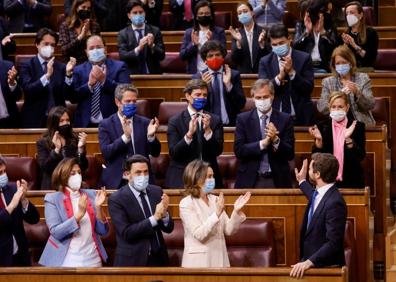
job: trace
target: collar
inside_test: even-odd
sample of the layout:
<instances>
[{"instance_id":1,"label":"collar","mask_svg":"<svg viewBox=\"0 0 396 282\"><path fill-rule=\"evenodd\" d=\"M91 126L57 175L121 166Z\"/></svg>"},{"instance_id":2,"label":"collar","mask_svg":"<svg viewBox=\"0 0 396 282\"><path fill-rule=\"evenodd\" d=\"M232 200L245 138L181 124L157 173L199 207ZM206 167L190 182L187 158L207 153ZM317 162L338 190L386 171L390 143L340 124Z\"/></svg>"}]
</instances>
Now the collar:
<instances>
[{"instance_id":1,"label":"collar","mask_svg":"<svg viewBox=\"0 0 396 282\"><path fill-rule=\"evenodd\" d=\"M123 123L123 117L119 111L117 111L117 115L121 123L122 126ZM131 122L133 122L133 117L130 118Z\"/></svg>"},{"instance_id":2,"label":"collar","mask_svg":"<svg viewBox=\"0 0 396 282\"><path fill-rule=\"evenodd\" d=\"M145 23L143 23L143 25L139 27L134 25L135 24L131 24L132 28L134 31L141 30L145 31Z\"/></svg>"},{"instance_id":3,"label":"collar","mask_svg":"<svg viewBox=\"0 0 396 282\"><path fill-rule=\"evenodd\" d=\"M244 27L244 31L245 29L246 34L253 33L255 27L255 23L254 22L250 31L248 30L247 29L245 25Z\"/></svg>"},{"instance_id":4,"label":"collar","mask_svg":"<svg viewBox=\"0 0 396 282\"><path fill-rule=\"evenodd\" d=\"M190 116L191 118L194 114L199 113L203 113L203 110L198 111L194 109L193 108L191 105L188 105L187 109Z\"/></svg>"},{"instance_id":5,"label":"collar","mask_svg":"<svg viewBox=\"0 0 396 282\"><path fill-rule=\"evenodd\" d=\"M272 106L271 109L266 113L264 113L260 112L257 108L256 110L258 114L259 120L260 120L263 115L266 115L268 120L270 120L272 112Z\"/></svg>"},{"instance_id":6,"label":"collar","mask_svg":"<svg viewBox=\"0 0 396 282\"><path fill-rule=\"evenodd\" d=\"M67 187L65 187L65 194L69 194L71 199L75 199L80 197L80 190L77 190L75 191Z\"/></svg>"},{"instance_id":7,"label":"collar","mask_svg":"<svg viewBox=\"0 0 396 282\"><path fill-rule=\"evenodd\" d=\"M210 74L213 74L214 72L221 73L223 72L223 66L221 66L219 70L215 71L213 70L208 67L208 70Z\"/></svg>"},{"instance_id":8,"label":"collar","mask_svg":"<svg viewBox=\"0 0 396 282\"><path fill-rule=\"evenodd\" d=\"M138 191L128 182L128 186L129 188L137 199L139 199L140 195L141 192L142 192L146 193L147 196L147 188L146 189L142 191Z\"/></svg>"},{"instance_id":9,"label":"collar","mask_svg":"<svg viewBox=\"0 0 396 282\"><path fill-rule=\"evenodd\" d=\"M335 183L329 183L331 184L327 184L319 188L316 188L316 191L319 193L317 194L323 197L326 193L334 184Z\"/></svg>"},{"instance_id":10,"label":"collar","mask_svg":"<svg viewBox=\"0 0 396 282\"><path fill-rule=\"evenodd\" d=\"M44 62L48 62L48 61L41 57L41 56L38 52L37 57L39 61L41 66Z\"/></svg>"}]
</instances>

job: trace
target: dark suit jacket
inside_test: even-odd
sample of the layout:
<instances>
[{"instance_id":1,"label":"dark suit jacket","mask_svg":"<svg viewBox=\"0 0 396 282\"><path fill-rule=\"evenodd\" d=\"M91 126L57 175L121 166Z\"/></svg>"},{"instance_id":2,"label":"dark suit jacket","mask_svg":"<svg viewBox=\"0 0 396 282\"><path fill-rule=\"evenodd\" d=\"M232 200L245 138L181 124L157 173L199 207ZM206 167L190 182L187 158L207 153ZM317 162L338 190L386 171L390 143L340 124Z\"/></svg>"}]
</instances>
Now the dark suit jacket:
<instances>
[{"instance_id":1,"label":"dark suit jacket","mask_svg":"<svg viewBox=\"0 0 396 282\"><path fill-rule=\"evenodd\" d=\"M344 244L344 235L347 212L347 208L344 200L336 185L333 185L326 193L321 200L313 215L310 224L307 229L308 213L314 188L306 181L300 184L300 188L309 200L305 213L302 224L300 236L300 260L304 261L308 259L313 263L315 267L325 267L337 265L341 266L345 265Z\"/></svg>"},{"instance_id":2,"label":"dark suit jacket","mask_svg":"<svg viewBox=\"0 0 396 282\"><path fill-rule=\"evenodd\" d=\"M183 5L179 5L176 0L169 0L169 8L172 13L173 17L174 15L175 24L173 28L173 29L177 30L178 29L184 29L184 24L183 26L184 20L184 0L182 4ZM193 18L193 12L195 8L195 5L201 0L191 0L191 4L192 16ZM193 24L194 20L192 19L190 23L190 27Z\"/></svg>"},{"instance_id":3,"label":"dark suit jacket","mask_svg":"<svg viewBox=\"0 0 396 282\"><path fill-rule=\"evenodd\" d=\"M18 246L18 254L20 255L23 265L28 266L30 265L30 256L28 250L28 241L25 234L23 223L24 221L30 224L35 224L39 222L40 218L38 211L33 204L29 203L28 208L26 213L23 213L21 204L10 214L4 209L0 209L0 254L1 252L0 261L0 266L12 266L13 248L13 240L12 236L14 236ZM11 202L12 198L16 191L16 185L7 185L3 188L3 192L7 205Z\"/></svg>"},{"instance_id":4,"label":"dark suit jacket","mask_svg":"<svg viewBox=\"0 0 396 282\"><path fill-rule=\"evenodd\" d=\"M6 44L5 46L4 46L0 44L0 52L2 52L2 56L4 60L7 60L9 56L10 53L14 53L16 50L16 45L15 40L11 40L11 42ZM8 25L5 19L0 15L0 42L7 36L9 35L9 30Z\"/></svg>"},{"instance_id":5,"label":"dark suit jacket","mask_svg":"<svg viewBox=\"0 0 396 282\"><path fill-rule=\"evenodd\" d=\"M266 149L262 151L259 144L261 139L260 122L256 107L250 111L239 114L237 118L235 133L234 151L239 161L239 165L235 184L235 188L249 188L254 187L260 165L262 154L267 153L269 162L273 175L273 179L276 187L280 187L285 188L292 187L290 168L288 162L294 159L294 135L293 122L289 114L281 113L273 108L270 120L275 126L279 132L280 143L277 151L271 145Z\"/></svg>"},{"instance_id":6,"label":"dark suit jacket","mask_svg":"<svg viewBox=\"0 0 396 282\"><path fill-rule=\"evenodd\" d=\"M132 29L132 25L129 25L118 33L118 45L120 60L125 61L132 72L132 74L140 74L139 58L136 54L134 50L139 44L138 39L136 38L134 30ZM165 48L163 42L161 31L156 27L145 23L145 30L144 35L151 33L153 34L155 47L152 49L146 45L143 50L144 56L146 60L147 67L150 74L158 74L162 73L160 66L160 62L165 58Z\"/></svg>"},{"instance_id":7,"label":"dark suit jacket","mask_svg":"<svg viewBox=\"0 0 396 282\"><path fill-rule=\"evenodd\" d=\"M295 125L312 125L313 121L313 105L311 99L311 95L314 84L314 80L313 69L310 54L293 49L291 55L293 63L293 67L296 72L295 78L287 83L283 85L278 86L274 79L279 73L279 66L278 57L272 52L261 59L259 67L259 78L266 78L272 80L275 88L275 97L273 103L273 108L280 110L281 99L282 95L288 95L291 97L294 107L296 116Z\"/></svg>"},{"instance_id":8,"label":"dark suit jacket","mask_svg":"<svg viewBox=\"0 0 396 282\"><path fill-rule=\"evenodd\" d=\"M66 96L73 92L73 87L66 84L65 81L65 73L66 65L55 60L54 67L54 72L48 85L44 87L39 79L45 74L43 68L37 56L35 56L26 63L21 64L19 71L21 87L22 87L24 94L24 104L22 110L22 127L27 128L36 128L45 127L47 116L46 117L49 95L53 92L54 102L55 106L65 106L65 100Z\"/></svg>"},{"instance_id":9,"label":"dark suit jacket","mask_svg":"<svg viewBox=\"0 0 396 282\"><path fill-rule=\"evenodd\" d=\"M365 124L358 121L351 137L353 141L353 147L349 148L344 144L344 154L343 177L343 181L337 183L337 186L341 188L364 188L364 172L361 163L364 159L366 154L365 147ZM311 152L320 152L333 154L333 142L332 123L331 118L317 125L322 135L323 144L323 148L319 149L314 146ZM352 119L348 119L347 128L351 125L353 121Z\"/></svg>"},{"instance_id":10,"label":"dark suit jacket","mask_svg":"<svg viewBox=\"0 0 396 282\"><path fill-rule=\"evenodd\" d=\"M150 244L150 239L157 234L161 248L160 254L158 255L164 266L168 265L168 256L166 247L161 230L169 234L173 231L174 225L172 217L169 215L169 222L167 226L160 220L155 228L152 226L148 218L146 218L142 210L129 185L125 185L109 197L108 201L109 211L116 234L117 245L115 253L114 266L147 266ZM152 212L154 213L157 204L161 201L162 191L159 186L150 185L146 188L146 192L149 199Z\"/></svg>"},{"instance_id":11,"label":"dark suit jacket","mask_svg":"<svg viewBox=\"0 0 396 282\"><path fill-rule=\"evenodd\" d=\"M133 117L134 145L136 152L133 152L132 142L125 144L121 137L123 135L123 131L121 123L117 113L116 113L107 118L102 121L99 126L99 145L104 158L106 167L102 173L102 182L104 186L114 189L120 187L123 172L122 169L123 162L130 156L135 154L139 154L149 158L149 155L156 157L160 155L161 147L160 143L156 137L153 142L148 142L147 137L147 128L150 122L148 118L142 116L136 115ZM150 172L150 183L154 183L153 175Z\"/></svg>"},{"instance_id":12,"label":"dark suit jacket","mask_svg":"<svg viewBox=\"0 0 396 282\"><path fill-rule=\"evenodd\" d=\"M69 100L73 103L78 103L75 115L74 126L77 127L87 127L90 122L91 114L91 101L93 94L88 86L89 75L93 65L88 61L75 67L73 77L73 84L76 91L69 96ZM131 83L130 72L125 64L119 60L106 59L105 63L106 65L106 79L101 91L100 100L100 108L103 118L106 118L117 111L117 108L114 101L114 93L116 86L120 83Z\"/></svg>"},{"instance_id":13,"label":"dark suit jacket","mask_svg":"<svg viewBox=\"0 0 396 282\"><path fill-rule=\"evenodd\" d=\"M144 6L145 11L145 15L146 23L159 27L160 23L160 20L163 8L163 0L151 0L156 3L155 4L154 7L151 7L147 4L152 1L147 1L147 2Z\"/></svg>"},{"instance_id":14,"label":"dark suit jacket","mask_svg":"<svg viewBox=\"0 0 396 282\"><path fill-rule=\"evenodd\" d=\"M0 79L1 87L4 98L7 108L9 116L8 118L4 119L3 123L9 128L14 128L19 127L19 113L17 108L16 103L20 98L22 94L19 85L12 91L10 89L7 82L8 76L8 71L12 68L13 64L11 62L0 60Z\"/></svg>"},{"instance_id":15,"label":"dark suit jacket","mask_svg":"<svg viewBox=\"0 0 396 282\"><path fill-rule=\"evenodd\" d=\"M211 115L211 124L210 126L213 132L211 139L207 140L205 139L203 134L199 137L197 132L196 132L190 145L185 142L184 136L188 132L189 122L191 119L188 109L172 117L169 121L167 134L169 150L171 161L167 172L165 184L165 188L182 188L183 184L182 177L184 170L188 163L200 157L198 138L201 138L202 146L202 159L210 164L213 170L217 189L223 186L219 168L217 162L217 157L223 152L223 127L220 118L212 113Z\"/></svg>"},{"instance_id":16,"label":"dark suit jacket","mask_svg":"<svg viewBox=\"0 0 396 282\"><path fill-rule=\"evenodd\" d=\"M225 86L223 82L223 95L226 109L229 119L229 123L225 126L235 126L236 117L240 112L245 105L246 101L243 90L239 71L231 70L231 82L233 86L230 92L227 91ZM204 109L212 113L215 113L214 103L215 105L215 99L212 88L212 84L208 84L208 94L207 103ZM196 79L201 79L201 73L198 72L192 76L193 79L198 78ZM202 71L206 72L207 70Z\"/></svg>"},{"instance_id":17,"label":"dark suit jacket","mask_svg":"<svg viewBox=\"0 0 396 282\"><path fill-rule=\"evenodd\" d=\"M185 31L184 35L180 50L180 58L184 61L188 61L186 72L192 74L197 73L197 56L199 53L198 46L192 44L191 39L191 34L194 28L189 28ZM221 43L224 48L226 48L226 41L224 29L216 25L212 31L212 35L211 40L217 40Z\"/></svg>"}]
</instances>

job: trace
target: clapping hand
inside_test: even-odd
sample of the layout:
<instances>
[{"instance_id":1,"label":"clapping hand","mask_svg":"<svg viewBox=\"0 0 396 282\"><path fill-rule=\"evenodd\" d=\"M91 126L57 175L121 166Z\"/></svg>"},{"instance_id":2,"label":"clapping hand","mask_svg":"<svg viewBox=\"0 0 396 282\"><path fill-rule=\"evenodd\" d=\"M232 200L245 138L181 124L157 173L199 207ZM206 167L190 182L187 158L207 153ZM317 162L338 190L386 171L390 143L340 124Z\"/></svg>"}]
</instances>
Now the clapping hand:
<instances>
[{"instance_id":1,"label":"clapping hand","mask_svg":"<svg viewBox=\"0 0 396 282\"><path fill-rule=\"evenodd\" d=\"M241 34L237 28L235 29L231 26L230 25L229 30L233 39L235 40L240 44L241 44L242 39L242 35ZM240 49L240 45L238 46Z\"/></svg>"},{"instance_id":2,"label":"clapping hand","mask_svg":"<svg viewBox=\"0 0 396 282\"><path fill-rule=\"evenodd\" d=\"M346 128L345 133L345 139L347 139L351 137L355 129L357 121L356 123L356 120L354 120L350 126L351 127Z\"/></svg>"},{"instance_id":3,"label":"clapping hand","mask_svg":"<svg viewBox=\"0 0 396 282\"><path fill-rule=\"evenodd\" d=\"M47 71L46 75L48 80L50 79L53 74L54 69L53 68L55 57L53 57L48 61L47 66Z\"/></svg>"},{"instance_id":4,"label":"clapping hand","mask_svg":"<svg viewBox=\"0 0 396 282\"><path fill-rule=\"evenodd\" d=\"M79 199L78 206L78 210L76 215L75 216L76 219L78 223L79 223L81 219L82 219L86 212L87 204L87 194L82 194Z\"/></svg>"},{"instance_id":5,"label":"clapping hand","mask_svg":"<svg viewBox=\"0 0 396 282\"><path fill-rule=\"evenodd\" d=\"M192 138L196 131L198 126L198 116L196 115L194 115L189 122L189 127L188 131L186 135L187 135L187 138L192 139Z\"/></svg>"},{"instance_id":6,"label":"clapping hand","mask_svg":"<svg viewBox=\"0 0 396 282\"><path fill-rule=\"evenodd\" d=\"M251 193L249 192L247 192L243 195L239 196L239 198L235 201L234 206L234 211L238 213L241 211L241 210L246 204L249 200L251 196Z\"/></svg>"},{"instance_id":7,"label":"clapping hand","mask_svg":"<svg viewBox=\"0 0 396 282\"><path fill-rule=\"evenodd\" d=\"M14 36L14 34L10 34L10 35L4 37L1 42L1 45L4 46L11 42L11 41Z\"/></svg>"},{"instance_id":8,"label":"clapping hand","mask_svg":"<svg viewBox=\"0 0 396 282\"><path fill-rule=\"evenodd\" d=\"M206 134L210 134L212 130L211 130L210 126L211 120L211 116L209 114L205 114L205 112L202 116L202 121L203 129L205 133Z\"/></svg>"},{"instance_id":9,"label":"clapping hand","mask_svg":"<svg viewBox=\"0 0 396 282\"><path fill-rule=\"evenodd\" d=\"M321 132L320 131L316 125L315 125L311 127L310 126L308 130L310 135L315 139L315 146L318 148L322 148L323 144Z\"/></svg>"},{"instance_id":10,"label":"clapping hand","mask_svg":"<svg viewBox=\"0 0 396 282\"><path fill-rule=\"evenodd\" d=\"M153 48L154 46L154 35L152 33L148 33L147 36L147 43L148 47Z\"/></svg>"},{"instance_id":11,"label":"clapping hand","mask_svg":"<svg viewBox=\"0 0 396 282\"><path fill-rule=\"evenodd\" d=\"M191 36L191 40L192 44L196 46L197 45L199 45L199 38L198 31L192 31Z\"/></svg>"},{"instance_id":12,"label":"clapping hand","mask_svg":"<svg viewBox=\"0 0 396 282\"><path fill-rule=\"evenodd\" d=\"M55 147L55 151L58 155L60 152L60 151L64 145L65 144L65 140L64 139L59 133L59 131L55 131L54 136L53 134L52 142Z\"/></svg>"},{"instance_id":13,"label":"clapping hand","mask_svg":"<svg viewBox=\"0 0 396 282\"><path fill-rule=\"evenodd\" d=\"M105 187L102 187L101 190L97 190L96 192L95 199L95 206L98 208L102 206L103 205L106 198L106 194L107 194Z\"/></svg>"},{"instance_id":14,"label":"clapping hand","mask_svg":"<svg viewBox=\"0 0 396 282\"><path fill-rule=\"evenodd\" d=\"M272 122L271 122L270 121L266 127L265 132L266 130L266 136L268 136L272 142L275 141L277 136L278 136L279 132L275 126Z\"/></svg>"},{"instance_id":15,"label":"clapping hand","mask_svg":"<svg viewBox=\"0 0 396 282\"><path fill-rule=\"evenodd\" d=\"M159 121L157 117L155 117L155 118L151 120L148 126L147 131L147 136L150 137L154 137L157 130L159 126Z\"/></svg>"},{"instance_id":16,"label":"clapping hand","mask_svg":"<svg viewBox=\"0 0 396 282\"><path fill-rule=\"evenodd\" d=\"M84 150L84 148L86 144L87 134L84 132L80 132L78 135L78 148L81 154Z\"/></svg>"},{"instance_id":17,"label":"clapping hand","mask_svg":"<svg viewBox=\"0 0 396 282\"><path fill-rule=\"evenodd\" d=\"M76 64L76 59L74 57L70 57L69 61L66 66L66 76L70 77L73 73L74 68Z\"/></svg>"},{"instance_id":18,"label":"clapping hand","mask_svg":"<svg viewBox=\"0 0 396 282\"><path fill-rule=\"evenodd\" d=\"M209 73L211 72L208 71L201 73L201 77L203 81L207 84L210 84L213 78L213 76Z\"/></svg>"},{"instance_id":19,"label":"clapping hand","mask_svg":"<svg viewBox=\"0 0 396 282\"><path fill-rule=\"evenodd\" d=\"M231 69L228 65L224 65L223 80L223 82L228 88L231 84Z\"/></svg>"},{"instance_id":20,"label":"clapping hand","mask_svg":"<svg viewBox=\"0 0 396 282\"><path fill-rule=\"evenodd\" d=\"M8 72L8 76L7 81L9 86L15 86L17 82L16 81L17 73L18 73L14 65Z\"/></svg>"},{"instance_id":21,"label":"clapping hand","mask_svg":"<svg viewBox=\"0 0 396 282\"><path fill-rule=\"evenodd\" d=\"M216 199L216 213L217 217L221 217L220 216L222 213L224 209L224 197L223 192L220 192L219 196Z\"/></svg>"}]
</instances>

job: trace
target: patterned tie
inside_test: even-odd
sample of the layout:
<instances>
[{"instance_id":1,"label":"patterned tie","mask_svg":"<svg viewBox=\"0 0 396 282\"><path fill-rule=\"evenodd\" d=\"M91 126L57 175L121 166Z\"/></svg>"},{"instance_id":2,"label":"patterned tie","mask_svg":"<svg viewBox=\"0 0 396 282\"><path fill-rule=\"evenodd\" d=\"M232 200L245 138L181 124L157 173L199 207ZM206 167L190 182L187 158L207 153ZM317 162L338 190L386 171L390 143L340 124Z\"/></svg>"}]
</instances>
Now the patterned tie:
<instances>
[{"instance_id":1,"label":"patterned tie","mask_svg":"<svg viewBox=\"0 0 396 282\"><path fill-rule=\"evenodd\" d=\"M145 197L146 193L145 192L141 192L140 195L141 201L143 208L144 213L146 218L149 218L152 214L151 212L148 204ZM155 231L155 237L153 236L151 237L150 242L151 246L151 250L153 253L157 253L160 247L159 241L158 238L157 231Z\"/></svg>"},{"instance_id":2,"label":"patterned tie","mask_svg":"<svg viewBox=\"0 0 396 282\"><path fill-rule=\"evenodd\" d=\"M143 74L148 74L147 65L146 67L145 53L145 49L144 49L139 52L139 65L140 73ZM143 32L145 31L141 29L136 29L136 30L138 33L138 44L140 41L144 36Z\"/></svg>"},{"instance_id":3,"label":"patterned tie","mask_svg":"<svg viewBox=\"0 0 396 282\"><path fill-rule=\"evenodd\" d=\"M91 117L95 119L98 119L100 116L100 99L101 89L102 87L100 82L96 82L93 87L93 94L91 104Z\"/></svg>"},{"instance_id":4,"label":"patterned tie","mask_svg":"<svg viewBox=\"0 0 396 282\"><path fill-rule=\"evenodd\" d=\"M314 208L315 200L318 194L317 190L316 189L313 193L311 200L308 216L308 218L307 227L308 227L312 219L314 212Z\"/></svg>"},{"instance_id":5,"label":"patterned tie","mask_svg":"<svg viewBox=\"0 0 396 282\"><path fill-rule=\"evenodd\" d=\"M191 1L193 0L184 0L184 17L186 22L190 22L192 19L192 14Z\"/></svg>"},{"instance_id":6,"label":"patterned tie","mask_svg":"<svg viewBox=\"0 0 396 282\"><path fill-rule=\"evenodd\" d=\"M268 153L266 152L262 152L262 156L261 158L259 171L260 173L264 173L269 172L270 167L269 164L268 157ZM266 137L266 131L265 133L266 126L266 122L268 118L268 116L267 115L263 115L260 117L261 121L260 128L262 140L263 139Z\"/></svg>"}]
</instances>

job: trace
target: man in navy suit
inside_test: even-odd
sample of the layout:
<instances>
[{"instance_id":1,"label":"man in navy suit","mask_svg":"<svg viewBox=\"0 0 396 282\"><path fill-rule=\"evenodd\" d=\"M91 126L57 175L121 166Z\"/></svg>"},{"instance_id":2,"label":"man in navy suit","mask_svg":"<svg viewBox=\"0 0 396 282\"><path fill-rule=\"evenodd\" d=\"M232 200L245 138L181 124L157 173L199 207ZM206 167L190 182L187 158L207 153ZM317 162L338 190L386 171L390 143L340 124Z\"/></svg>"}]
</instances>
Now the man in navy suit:
<instances>
[{"instance_id":1,"label":"man in navy suit","mask_svg":"<svg viewBox=\"0 0 396 282\"><path fill-rule=\"evenodd\" d=\"M11 62L0 60L0 118L0 128L15 128L19 127L19 115L16 103L20 98L22 93L19 86L16 81L17 71Z\"/></svg>"},{"instance_id":2,"label":"man in navy suit","mask_svg":"<svg viewBox=\"0 0 396 282\"><path fill-rule=\"evenodd\" d=\"M116 86L120 83L130 83L130 72L125 63L112 59L108 59L105 44L101 36L97 35L93 35L87 39L86 54L87 52L88 61L76 67L73 76L73 84L76 91L69 96L70 102L78 104L75 115L74 127L97 127L100 121L116 112L117 108L114 102L114 93Z\"/></svg>"},{"instance_id":3,"label":"man in navy suit","mask_svg":"<svg viewBox=\"0 0 396 282\"><path fill-rule=\"evenodd\" d=\"M0 255L0 266L4 267L15 266L31 266L29 251L28 253L28 241L24 230L23 221L32 224L38 223L40 219L39 213L34 205L30 203L26 197L27 186L27 182L23 179L14 184L9 184L6 169L6 161L0 156Z\"/></svg>"},{"instance_id":4,"label":"man in navy suit","mask_svg":"<svg viewBox=\"0 0 396 282\"><path fill-rule=\"evenodd\" d=\"M138 96L138 90L130 84L119 84L115 91L115 102L118 108L117 112L101 122L99 126L99 143L102 154L105 160L105 168L102 173L102 182L106 187L114 189L119 188L122 183L122 170L123 162L129 157L135 154L143 155L148 159L150 154L155 157L159 156L161 149L160 143L155 134L159 126L159 122L157 118L150 120L147 118L136 114L136 103ZM150 183L155 183L152 175L150 172Z\"/></svg>"},{"instance_id":5,"label":"man in navy suit","mask_svg":"<svg viewBox=\"0 0 396 282\"><path fill-rule=\"evenodd\" d=\"M236 188L268 188L279 187L286 188L291 187L291 175L288 162L294 159L294 135L293 122L291 116L285 113L280 112L272 108L272 102L274 98L274 87L270 80L266 79L259 79L252 86L251 91L256 107L250 111L239 114L237 118L235 134L234 152L239 161L239 165L235 185Z\"/></svg>"},{"instance_id":6,"label":"man in navy suit","mask_svg":"<svg viewBox=\"0 0 396 282\"><path fill-rule=\"evenodd\" d=\"M302 278L306 270L312 267L318 267L341 266L345 265L344 246L344 236L347 213L347 208L344 200L335 183L339 166L338 161L332 154L324 153L314 153L309 166L309 178L312 185L306 180L306 176L308 168L308 162L305 158L301 171L295 170L296 178L302 191L309 200L305 213L302 224L300 236L300 262L293 266L290 276L295 277Z\"/></svg>"},{"instance_id":7,"label":"man in navy suit","mask_svg":"<svg viewBox=\"0 0 396 282\"><path fill-rule=\"evenodd\" d=\"M193 78L201 78L209 85L209 89L206 107L204 109L219 116L221 119L224 126L234 126L237 115L247 102L243 92L241 80L239 72L231 69L228 65L224 65L224 60L227 50L217 41L208 41L201 47L200 54L205 63L209 68L203 72L199 72L193 75Z\"/></svg>"},{"instance_id":8,"label":"man in navy suit","mask_svg":"<svg viewBox=\"0 0 396 282\"><path fill-rule=\"evenodd\" d=\"M272 80L275 87L275 98L273 104L273 108L292 115L295 120L295 125L311 125L313 122L313 105L311 99L311 95L314 84L314 76L311 58L309 54L291 48L291 41L286 27L282 24L275 24L270 29L270 35L272 48L272 52L261 59L259 65L259 78L266 78Z\"/></svg>"},{"instance_id":9,"label":"man in navy suit","mask_svg":"<svg viewBox=\"0 0 396 282\"><path fill-rule=\"evenodd\" d=\"M108 202L109 211L116 234L117 245L115 253L114 266L168 266L168 256L166 246L161 231L168 233L173 232L174 224L171 216L167 211L169 203L169 199L167 195L163 193L160 187L148 184L149 176L149 160L143 156L139 155L134 155L127 160L126 166L131 171L128 177L129 183L121 188L110 196Z\"/></svg>"},{"instance_id":10,"label":"man in navy suit","mask_svg":"<svg viewBox=\"0 0 396 282\"><path fill-rule=\"evenodd\" d=\"M27 128L36 128L45 127L49 110L55 106L65 106L65 102L66 96L73 92L72 81L72 75L76 60L71 58L67 65L57 61L54 56L54 50L58 40L58 35L53 31L47 28L43 28L38 31L36 35L35 42L38 54L26 62L21 64L20 69L20 80L24 95L24 102L22 110L22 127Z\"/></svg>"}]
</instances>

